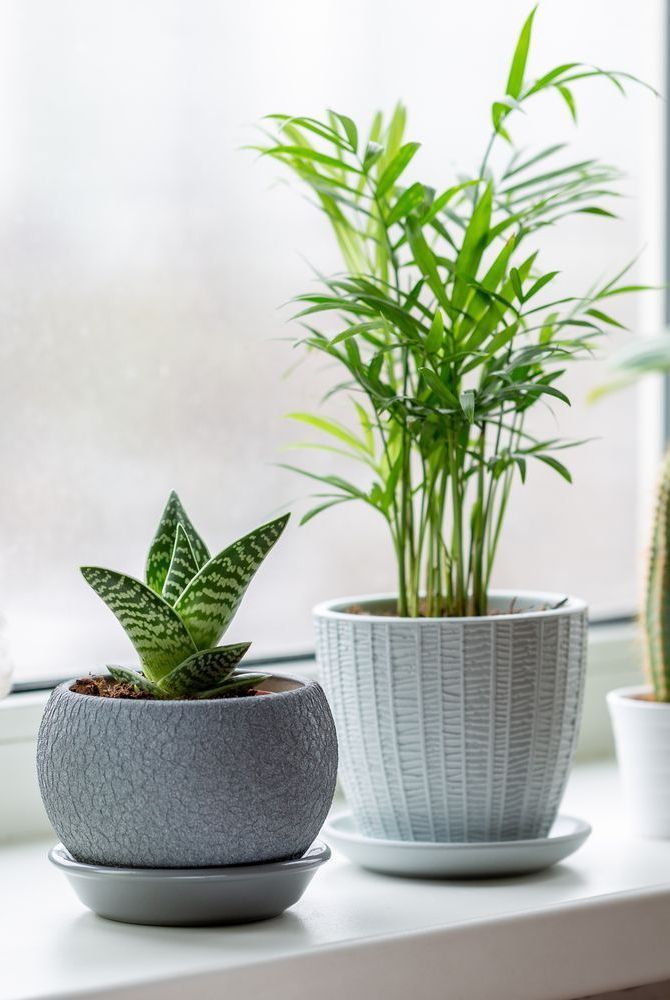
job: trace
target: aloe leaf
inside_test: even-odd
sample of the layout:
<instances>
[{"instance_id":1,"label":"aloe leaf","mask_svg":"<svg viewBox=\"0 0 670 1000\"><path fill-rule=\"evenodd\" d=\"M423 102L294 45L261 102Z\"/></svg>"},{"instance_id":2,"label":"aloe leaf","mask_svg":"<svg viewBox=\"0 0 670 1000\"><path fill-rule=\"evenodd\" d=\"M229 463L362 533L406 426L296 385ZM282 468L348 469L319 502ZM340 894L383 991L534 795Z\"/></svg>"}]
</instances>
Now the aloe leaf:
<instances>
[{"instance_id":1,"label":"aloe leaf","mask_svg":"<svg viewBox=\"0 0 670 1000\"><path fill-rule=\"evenodd\" d=\"M187 536L197 564L197 570L206 564L210 557L208 549L200 536L193 526L175 491L171 491L148 554L145 577L148 586L158 594L162 593L170 566L176 540L177 526L181 525Z\"/></svg>"},{"instance_id":2,"label":"aloe leaf","mask_svg":"<svg viewBox=\"0 0 670 1000\"><path fill-rule=\"evenodd\" d=\"M199 693L196 697L200 699L214 698L228 694L239 694L254 687L268 679L272 675L262 674L241 674L234 676L223 684L209 690Z\"/></svg>"},{"instance_id":3,"label":"aloe leaf","mask_svg":"<svg viewBox=\"0 0 670 1000\"><path fill-rule=\"evenodd\" d=\"M226 680L249 649L250 643L242 643L228 646L199 651L190 656L160 680L160 688L171 697L195 693L214 686L218 686Z\"/></svg>"},{"instance_id":4,"label":"aloe leaf","mask_svg":"<svg viewBox=\"0 0 670 1000\"><path fill-rule=\"evenodd\" d=\"M233 617L254 574L283 531L290 515L285 515L258 528L234 543L209 561L188 585L175 604L175 610L183 621L198 648L207 649L215 645L221 637Z\"/></svg>"},{"instance_id":5,"label":"aloe leaf","mask_svg":"<svg viewBox=\"0 0 670 1000\"><path fill-rule=\"evenodd\" d=\"M106 669L113 678L122 683L129 683L139 690L150 694L155 698L160 699L164 699L165 695L158 686L147 679L136 671L126 668L117 666L107 665Z\"/></svg>"},{"instance_id":6,"label":"aloe leaf","mask_svg":"<svg viewBox=\"0 0 670 1000\"><path fill-rule=\"evenodd\" d=\"M82 575L115 615L126 632L138 653L144 670L150 680L157 681L194 652L196 647L186 627L178 615L166 601L143 583L133 578L108 569L90 566L81 568Z\"/></svg>"},{"instance_id":7,"label":"aloe leaf","mask_svg":"<svg viewBox=\"0 0 670 1000\"><path fill-rule=\"evenodd\" d=\"M182 525L178 522L172 557L162 593L163 597L170 605L174 604L188 584L198 572L199 567L187 535Z\"/></svg>"}]
</instances>

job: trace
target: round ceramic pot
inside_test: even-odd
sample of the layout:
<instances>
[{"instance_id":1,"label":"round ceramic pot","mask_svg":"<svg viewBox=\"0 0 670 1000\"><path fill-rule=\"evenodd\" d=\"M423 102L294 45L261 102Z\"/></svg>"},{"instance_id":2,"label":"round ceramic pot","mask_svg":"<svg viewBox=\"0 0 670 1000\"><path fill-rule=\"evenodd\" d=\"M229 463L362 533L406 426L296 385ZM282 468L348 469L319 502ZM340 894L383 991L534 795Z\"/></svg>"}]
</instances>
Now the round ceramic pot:
<instances>
[{"instance_id":1,"label":"round ceramic pot","mask_svg":"<svg viewBox=\"0 0 670 1000\"><path fill-rule=\"evenodd\" d=\"M659 703L645 699L651 688L640 686L614 690L607 695L608 706L613 727L625 806L629 825L633 832L646 837L670 838L670 703Z\"/></svg>"},{"instance_id":2,"label":"round ceramic pot","mask_svg":"<svg viewBox=\"0 0 670 1000\"><path fill-rule=\"evenodd\" d=\"M337 771L337 744L333 720L323 691L317 683L275 676L262 685L271 694L233 699L162 701L99 698L70 691L71 681L52 691L38 734L37 765L40 787L47 814L62 843L77 861L99 865L131 867L198 867L278 861L302 856L322 827L333 797Z\"/></svg>"},{"instance_id":3,"label":"round ceramic pot","mask_svg":"<svg viewBox=\"0 0 670 1000\"><path fill-rule=\"evenodd\" d=\"M581 708L585 661L587 610L583 601L557 594L502 592L490 594L495 614L477 618L398 618L383 613L396 605L393 595L339 600L315 608L318 657L338 731L343 785L359 831L370 837L407 841L476 842L546 837L556 816L572 760ZM353 605L365 613L347 613Z\"/></svg>"}]
</instances>

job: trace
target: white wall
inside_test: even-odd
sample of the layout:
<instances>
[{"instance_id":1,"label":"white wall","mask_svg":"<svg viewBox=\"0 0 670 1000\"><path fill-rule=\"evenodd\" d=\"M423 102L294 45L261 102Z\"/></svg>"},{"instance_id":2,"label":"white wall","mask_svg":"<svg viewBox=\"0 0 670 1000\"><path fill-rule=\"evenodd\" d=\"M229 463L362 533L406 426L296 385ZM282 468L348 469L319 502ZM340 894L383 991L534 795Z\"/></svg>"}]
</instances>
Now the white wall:
<instances>
[{"instance_id":1,"label":"white wall","mask_svg":"<svg viewBox=\"0 0 670 1000\"><path fill-rule=\"evenodd\" d=\"M244 3L118 0L113 5L75 0L4 0L0 12L0 595L20 672L57 675L133 658L119 627L78 576L79 563L96 563L138 573L167 491L176 487L211 546L222 546L286 504L300 511L306 487L273 464L296 433L281 414L314 405L331 375L309 364L286 380L279 375L296 357L281 339L291 332L278 306L311 284L307 259L325 270L339 266L324 222L296 190L274 183L281 170L237 148L254 138L253 125L266 112L317 113L329 106L362 118L402 97L410 108L411 136L425 143L416 164L423 178L445 184L459 168L473 169L488 134L488 105L503 87L515 35L529 8L528 0L394 3L389 0L248 0ZM572 375L573 412L559 414L565 434L601 439L571 456L575 487L538 468L516 498L498 568L498 583L580 593L599 611L628 609L636 600L637 505L635 397L629 392L588 409L583 402L587 389L604 376L602 367L591 363ZM633 256L661 223L646 202L655 199L647 150L658 150L655 101L640 93L624 102L600 82L583 89L579 131L570 127L557 103L540 104L518 133L529 144L574 137L576 154L596 154L628 172L622 224L586 219L548 237L546 258L580 289ZM295 525L259 576L230 635L256 640L257 652L310 645L309 606L326 596L393 588L393 571L381 521L365 510L346 506L299 530ZM539 13L532 65L540 70L573 58L630 71L660 86L661 0L546 0ZM621 311L636 330L655 321L632 302ZM658 267L657 252L641 269Z\"/></svg>"}]
</instances>

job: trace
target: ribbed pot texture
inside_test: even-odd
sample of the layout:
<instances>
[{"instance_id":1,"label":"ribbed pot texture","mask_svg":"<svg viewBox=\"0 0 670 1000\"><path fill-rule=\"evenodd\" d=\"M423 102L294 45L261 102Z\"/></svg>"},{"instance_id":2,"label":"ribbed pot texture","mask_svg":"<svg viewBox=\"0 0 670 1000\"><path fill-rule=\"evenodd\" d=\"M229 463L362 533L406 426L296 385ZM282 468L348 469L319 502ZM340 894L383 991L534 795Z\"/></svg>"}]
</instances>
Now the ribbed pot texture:
<instances>
[{"instance_id":1,"label":"ribbed pot texture","mask_svg":"<svg viewBox=\"0 0 670 1000\"><path fill-rule=\"evenodd\" d=\"M396 603L390 595L346 599L320 605L315 611L318 658L338 733L342 782L360 832L370 837L407 841L476 842L546 837L556 816L572 760L580 717L585 661L587 612L584 602L570 598L558 609L561 594L494 592L490 602L502 612L481 618L411 619L385 616L380 612ZM346 613L351 606L362 607L365 614ZM515 612L506 614L514 599Z\"/></svg>"},{"instance_id":2,"label":"ribbed pot texture","mask_svg":"<svg viewBox=\"0 0 670 1000\"><path fill-rule=\"evenodd\" d=\"M275 861L301 856L309 847L323 824L333 797L337 772L337 742L332 716L320 685L276 676L263 684L272 694L244 698L192 701L159 701L98 698L70 691L71 681L56 688L47 705L38 735L37 768L43 801L50 820L63 844L77 861L102 865L144 867L200 867Z\"/></svg>"},{"instance_id":3,"label":"ribbed pot texture","mask_svg":"<svg viewBox=\"0 0 670 1000\"><path fill-rule=\"evenodd\" d=\"M656 838L670 838L670 704L645 700L651 689L644 686L618 689L609 693L607 698L615 739L622 784L624 809L628 826L635 834Z\"/></svg>"}]
</instances>

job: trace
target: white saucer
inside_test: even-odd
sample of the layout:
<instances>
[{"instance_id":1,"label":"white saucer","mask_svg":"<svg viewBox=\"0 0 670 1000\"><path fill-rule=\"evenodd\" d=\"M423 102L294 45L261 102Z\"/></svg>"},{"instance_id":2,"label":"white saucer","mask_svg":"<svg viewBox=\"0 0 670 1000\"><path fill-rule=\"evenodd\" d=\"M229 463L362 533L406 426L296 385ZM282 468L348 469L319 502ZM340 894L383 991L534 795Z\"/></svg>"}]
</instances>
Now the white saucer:
<instances>
[{"instance_id":1,"label":"white saucer","mask_svg":"<svg viewBox=\"0 0 670 1000\"><path fill-rule=\"evenodd\" d=\"M578 818L564 815L557 817L548 837L514 841L462 843L412 842L377 839L365 836L358 832L350 812L345 812L330 819L323 831L331 844L358 865L376 872L399 876L433 878L477 878L527 874L548 868L573 854L584 842L591 832L591 825Z\"/></svg>"}]
</instances>

